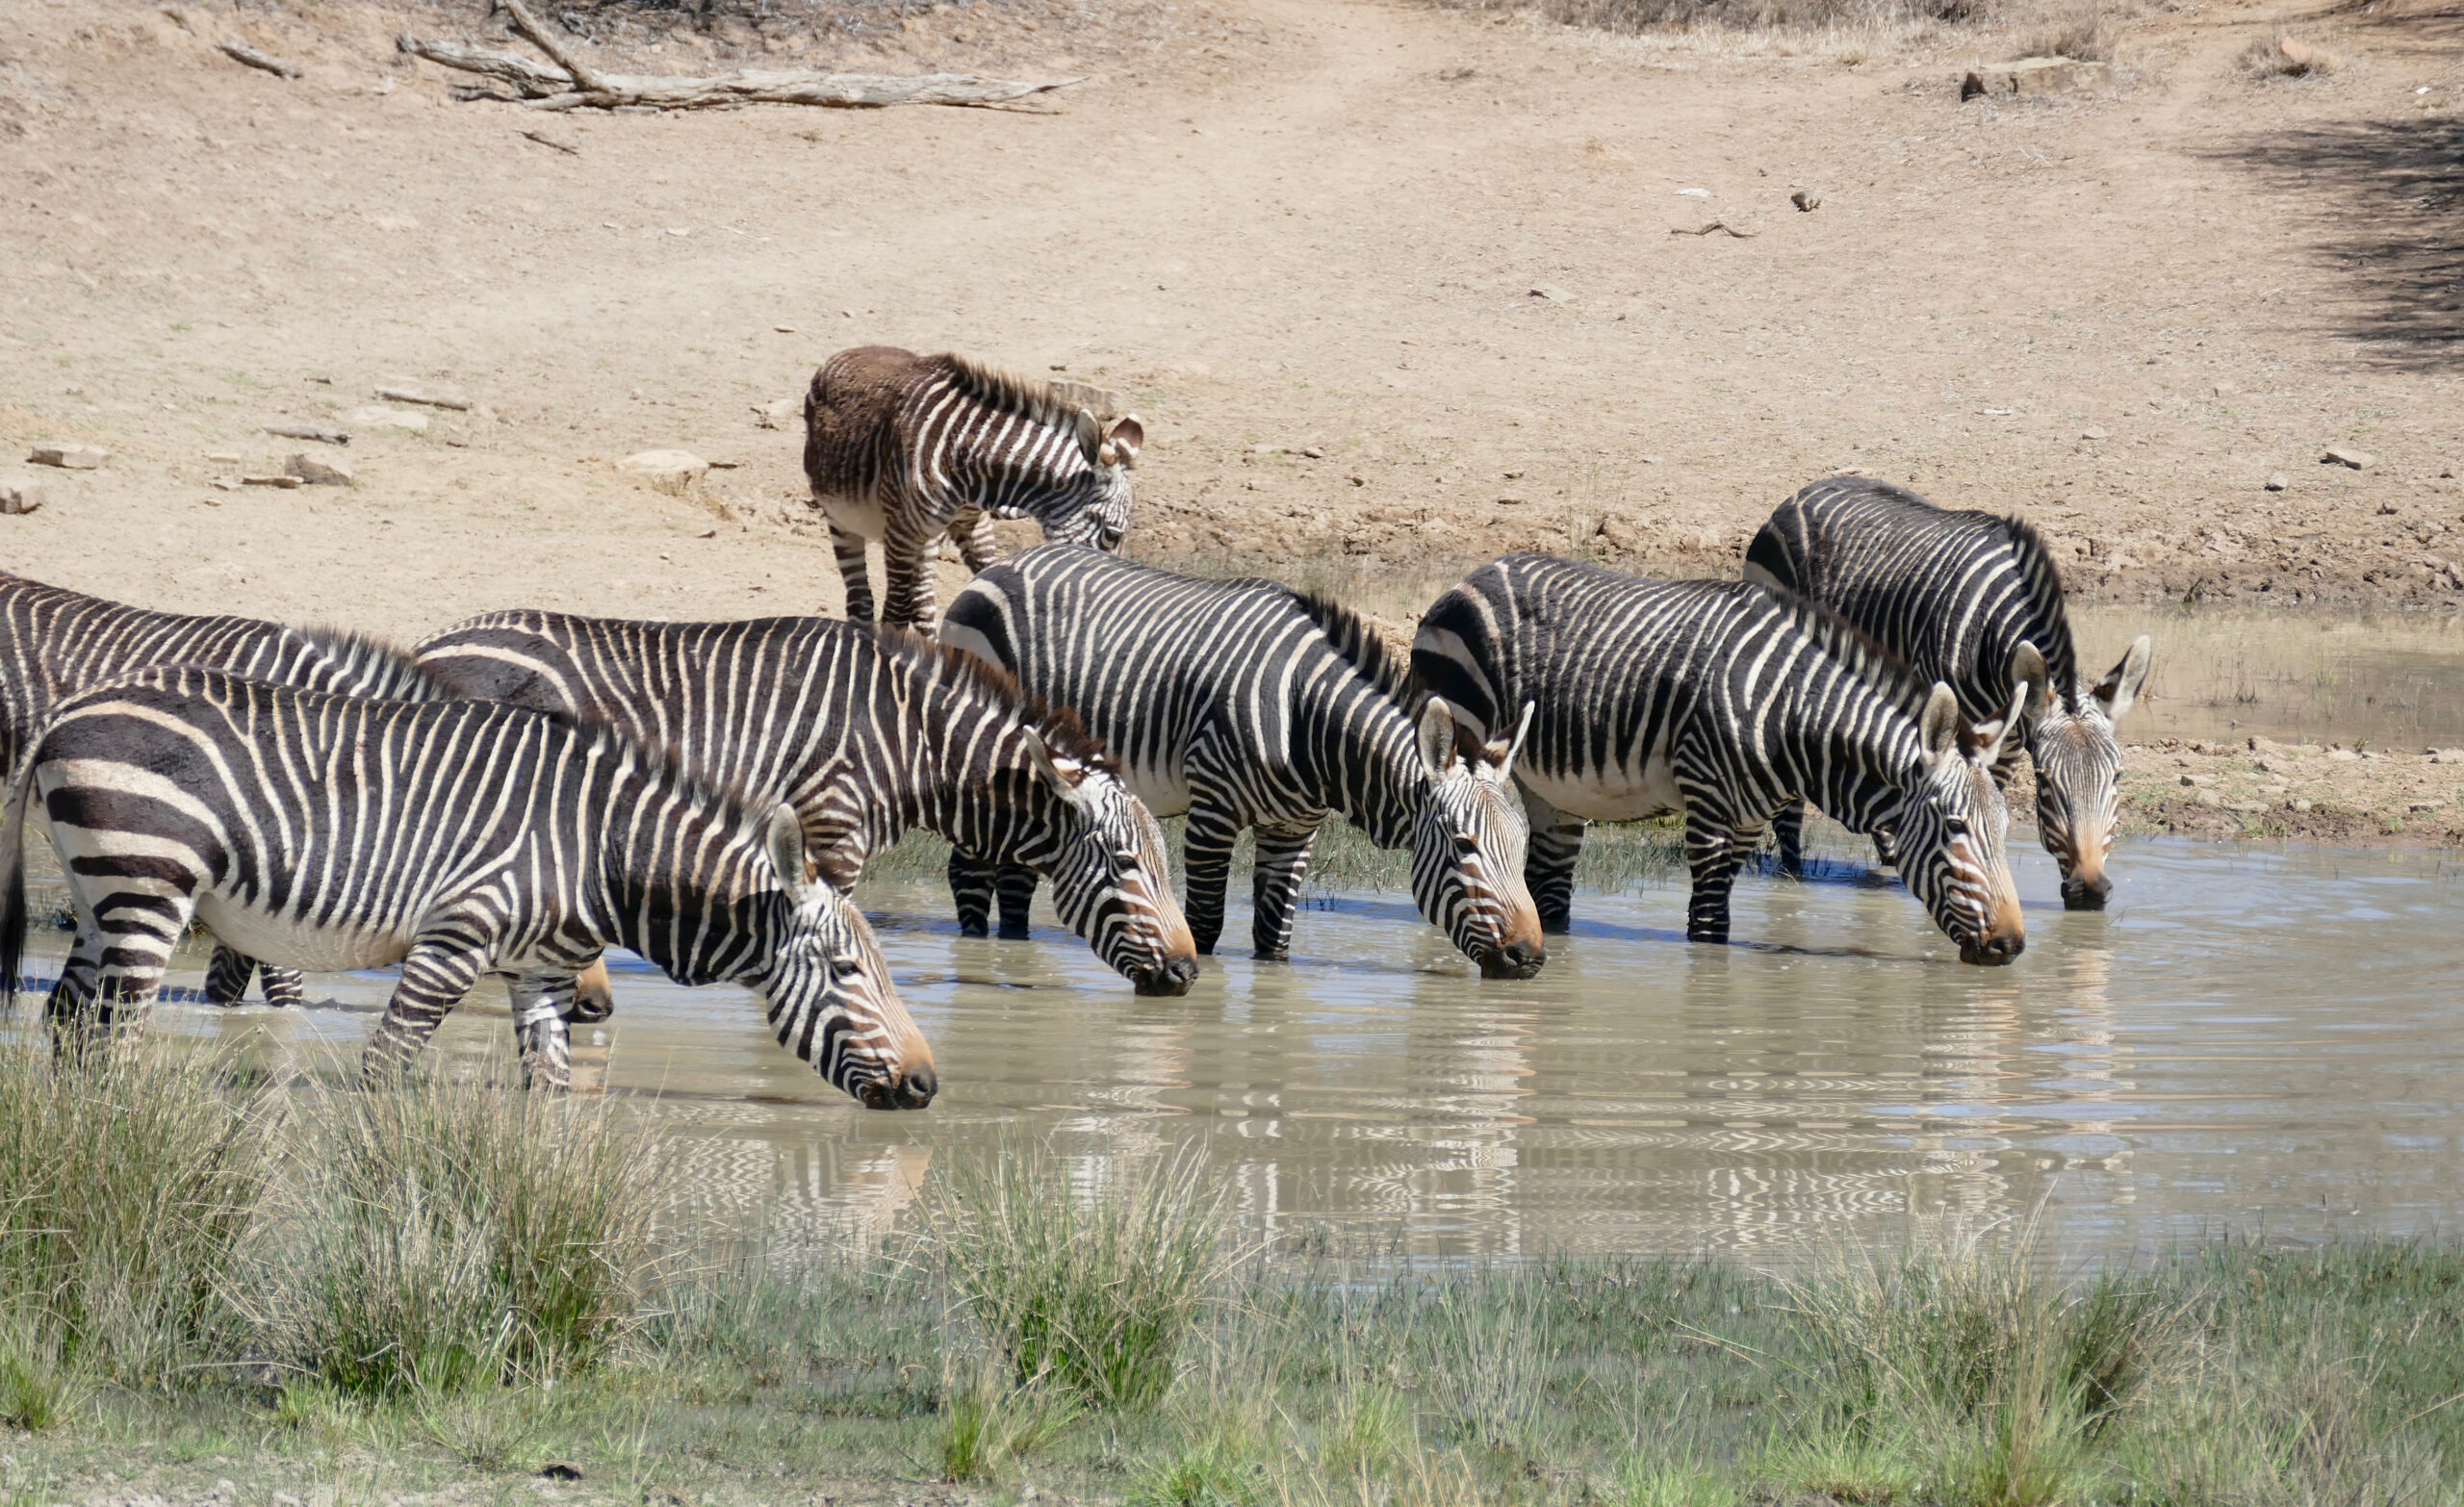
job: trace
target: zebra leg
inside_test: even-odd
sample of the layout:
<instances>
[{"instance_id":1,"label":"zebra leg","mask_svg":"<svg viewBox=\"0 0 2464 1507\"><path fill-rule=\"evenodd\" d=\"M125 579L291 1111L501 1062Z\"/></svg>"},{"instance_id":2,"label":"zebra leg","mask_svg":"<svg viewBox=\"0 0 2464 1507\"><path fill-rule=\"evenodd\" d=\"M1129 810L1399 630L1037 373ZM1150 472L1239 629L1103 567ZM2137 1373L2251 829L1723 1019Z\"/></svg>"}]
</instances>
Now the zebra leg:
<instances>
[{"instance_id":1,"label":"zebra leg","mask_svg":"<svg viewBox=\"0 0 2464 1507\"><path fill-rule=\"evenodd\" d=\"M933 572L937 538L943 530L938 526L926 529L903 517L893 517L886 532L885 556L886 582L881 621L886 624L906 624L928 635L935 627L936 593Z\"/></svg>"},{"instance_id":2,"label":"zebra leg","mask_svg":"<svg viewBox=\"0 0 2464 1507\"><path fill-rule=\"evenodd\" d=\"M263 963L218 941L207 971L204 992L207 1004L221 1008L235 1007L244 1001L252 975L261 980L266 1003L271 1008L296 1008L305 1004L304 977L299 970Z\"/></svg>"},{"instance_id":3,"label":"zebra leg","mask_svg":"<svg viewBox=\"0 0 2464 1507\"><path fill-rule=\"evenodd\" d=\"M259 983L267 1005L271 1008L301 1008L305 1002L304 975L300 970L260 962L257 971Z\"/></svg>"},{"instance_id":4,"label":"zebra leg","mask_svg":"<svg viewBox=\"0 0 2464 1507\"><path fill-rule=\"evenodd\" d=\"M1036 870L1025 865L1004 864L998 868L996 880L1000 922L998 935L1003 940L1027 940L1030 935L1029 911L1040 877Z\"/></svg>"},{"instance_id":5,"label":"zebra leg","mask_svg":"<svg viewBox=\"0 0 2464 1507\"><path fill-rule=\"evenodd\" d=\"M543 1088L557 1093L569 1092L571 1083L570 1030L566 1017L575 988L574 976L552 974L507 975L507 988L513 1015L515 1035L526 1088Z\"/></svg>"},{"instance_id":6,"label":"zebra leg","mask_svg":"<svg viewBox=\"0 0 2464 1507\"><path fill-rule=\"evenodd\" d=\"M948 862L947 874L962 935L980 939L988 934L994 899L997 864L977 858L954 848Z\"/></svg>"},{"instance_id":7,"label":"zebra leg","mask_svg":"<svg viewBox=\"0 0 2464 1507\"><path fill-rule=\"evenodd\" d=\"M1261 824L1255 827L1256 848L1253 874L1253 949L1257 958L1278 960L1288 958L1300 884L1305 875L1318 823Z\"/></svg>"},{"instance_id":8,"label":"zebra leg","mask_svg":"<svg viewBox=\"0 0 2464 1507\"><path fill-rule=\"evenodd\" d=\"M73 993L69 983L70 967L64 967L62 985L55 990L47 1010L54 1032L55 1054L81 1059L97 1043L106 1043L122 1027L141 1027L148 1015L174 948L194 911L190 890L179 880L135 881L122 877L118 888L96 908L91 956ZM89 945L82 934L77 950L85 952Z\"/></svg>"},{"instance_id":9,"label":"zebra leg","mask_svg":"<svg viewBox=\"0 0 2464 1507\"><path fill-rule=\"evenodd\" d=\"M428 933L418 940L402 963L400 979L385 1013L362 1056L363 1078L372 1082L408 1074L445 1015L468 993L485 968L479 940L462 930Z\"/></svg>"},{"instance_id":10,"label":"zebra leg","mask_svg":"<svg viewBox=\"0 0 2464 1507\"><path fill-rule=\"evenodd\" d=\"M1800 880L1804 879L1804 830L1806 806L1802 799L1794 799L1783 805L1773 818L1779 871L1784 877Z\"/></svg>"},{"instance_id":11,"label":"zebra leg","mask_svg":"<svg viewBox=\"0 0 2464 1507\"><path fill-rule=\"evenodd\" d=\"M980 574L1001 560L1003 556L989 527L990 518L980 510L960 517L952 522L949 532L960 548L962 556L970 572Z\"/></svg>"},{"instance_id":12,"label":"zebra leg","mask_svg":"<svg viewBox=\"0 0 2464 1507\"><path fill-rule=\"evenodd\" d=\"M834 550L844 586L846 618L850 621L871 621L876 615L866 558L866 542L861 536L848 531L834 518L829 524Z\"/></svg>"},{"instance_id":13,"label":"zebra leg","mask_svg":"<svg viewBox=\"0 0 2464 1507\"><path fill-rule=\"evenodd\" d=\"M1747 851L1736 830L1723 819L1695 812L1688 815L1684 843L1692 882L1687 920L1687 939L1693 942L1726 943L1730 931L1730 899L1733 882Z\"/></svg>"},{"instance_id":14,"label":"zebra leg","mask_svg":"<svg viewBox=\"0 0 2464 1507\"><path fill-rule=\"evenodd\" d=\"M1241 826L1238 818L1211 802L1192 805L1184 835L1187 898L1185 913L1197 954L1213 955L1224 924L1226 890L1233 851Z\"/></svg>"},{"instance_id":15,"label":"zebra leg","mask_svg":"<svg viewBox=\"0 0 2464 1507\"><path fill-rule=\"evenodd\" d=\"M59 979L46 1000L45 1014L57 1056L78 1056L94 1030L96 980L100 951L99 939L90 924L81 924L70 953L64 961Z\"/></svg>"},{"instance_id":16,"label":"zebra leg","mask_svg":"<svg viewBox=\"0 0 2464 1507\"><path fill-rule=\"evenodd\" d=\"M1585 829L1582 819L1562 813L1526 785L1521 789L1529 829L1525 868L1526 886L1532 898L1544 932L1563 934L1570 930L1571 903L1576 868Z\"/></svg>"}]
</instances>

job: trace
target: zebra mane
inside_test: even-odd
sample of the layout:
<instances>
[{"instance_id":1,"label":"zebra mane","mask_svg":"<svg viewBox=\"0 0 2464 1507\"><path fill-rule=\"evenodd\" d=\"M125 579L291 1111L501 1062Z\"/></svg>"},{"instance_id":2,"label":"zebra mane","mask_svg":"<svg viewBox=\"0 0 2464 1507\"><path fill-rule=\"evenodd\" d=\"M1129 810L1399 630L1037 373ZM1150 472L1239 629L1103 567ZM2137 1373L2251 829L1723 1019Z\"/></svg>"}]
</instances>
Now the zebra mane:
<instances>
[{"instance_id":1,"label":"zebra mane","mask_svg":"<svg viewBox=\"0 0 2464 1507\"><path fill-rule=\"evenodd\" d=\"M2051 685L2063 707L2073 708L2078 687L2077 653L2067 622L2064 585L2049 549L2034 525L2015 515L2003 519L2013 553L2027 593L2035 627L2029 636L2044 656Z\"/></svg>"},{"instance_id":2,"label":"zebra mane","mask_svg":"<svg viewBox=\"0 0 2464 1507\"><path fill-rule=\"evenodd\" d=\"M1748 589L1758 591L1788 613L1794 626L1812 639L1823 651L1842 661L1912 722L1920 719L1931 693L1931 684L1879 642L1830 608L1784 589L1757 582L1740 582Z\"/></svg>"},{"instance_id":3,"label":"zebra mane","mask_svg":"<svg viewBox=\"0 0 2464 1507\"><path fill-rule=\"evenodd\" d=\"M932 679L957 683L971 693L987 696L1015 710L1021 721L1034 729L1053 754L1116 774L1119 766L1107 748L1085 725L1074 708L1053 705L1026 692L1014 676L969 651L904 626L873 624L859 624L879 644L885 655Z\"/></svg>"},{"instance_id":4,"label":"zebra mane","mask_svg":"<svg viewBox=\"0 0 2464 1507\"><path fill-rule=\"evenodd\" d=\"M290 629L314 644L337 664L351 672L372 667L394 683L396 694L404 699L446 699L451 694L431 678L411 651L385 637L353 629L315 626Z\"/></svg>"},{"instance_id":5,"label":"zebra mane","mask_svg":"<svg viewBox=\"0 0 2464 1507\"><path fill-rule=\"evenodd\" d=\"M1098 421L1085 407L1063 396L1051 384L963 354L948 353L941 357L961 390L982 402L1041 424L1071 431L1091 463L1095 459L1102 438Z\"/></svg>"},{"instance_id":6,"label":"zebra mane","mask_svg":"<svg viewBox=\"0 0 2464 1507\"><path fill-rule=\"evenodd\" d=\"M1356 610L1320 591L1292 592L1302 611L1322 629L1338 654L1399 704L1415 713L1427 694L1412 671L1408 657L1396 650L1376 627Z\"/></svg>"}]
</instances>

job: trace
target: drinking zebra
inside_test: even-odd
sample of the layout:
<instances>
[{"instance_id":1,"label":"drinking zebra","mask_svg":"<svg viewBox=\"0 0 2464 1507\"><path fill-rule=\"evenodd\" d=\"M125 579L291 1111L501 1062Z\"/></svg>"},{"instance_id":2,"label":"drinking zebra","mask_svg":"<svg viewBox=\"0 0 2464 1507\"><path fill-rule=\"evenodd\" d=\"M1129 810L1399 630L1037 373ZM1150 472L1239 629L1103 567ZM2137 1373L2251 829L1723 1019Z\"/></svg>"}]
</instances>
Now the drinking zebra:
<instances>
[{"instance_id":1,"label":"drinking zebra","mask_svg":"<svg viewBox=\"0 0 2464 1507\"><path fill-rule=\"evenodd\" d=\"M438 699L449 694L426 678L397 648L350 633L299 629L246 617L181 615L138 608L0 572L0 765L12 772L61 699L86 686L146 667L185 662L308 691L411 701ZM257 961L225 946L218 946L207 971L207 1002L227 1007L244 999ZM576 1020L603 1021L612 1009L604 969L595 963L581 982L572 1006ZM262 974L266 1000L276 1007L298 1005L305 997L298 971L269 966Z\"/></svg>"},{"instance_id":2,"label":"drinking zebra","mask_svg":"<svg viewBox=\"0 0 2464 1507\"><path fill-rule=\"evenodd\" d=\"M866 540L883 542L886 581L882 621L931 628L936 611L931 557L941 536L955 540L969 570L980 572L1000 558L988 520L1034 518L1046 537L1115 550L1131 524L1130 470L1143 442L1142 425L1131 415L1105 425L1051 385L955 354L924 356L886 345L839 351L819 369L807 394L805 467L814 498L827 514L851 620L872 619L874 602L865 558Z\"/></svg>"},{"instance_id":3,"label":"drinking zebra","mask_svg":"<svg viewBox=\"0 0 2464 1507\"><path fill-rule=\"evenodd\" d=\"M1068 545L1042 545L985 572L953 600L941 636L1015 674L1032 694L1076 708L1119 761L1123 779L1159 814L1187 813L1188 914L1199 952L1212 952L1220 934L1233 845L1243 828L1256 831L1253 948L1260 958L1288 957L1296 902L1318 827L1332 813L1348 818L1382 848L1413 850L1413 892L1423 913L1491 978L1528 978L1545 960L1538 921L1520 880L1526 829L1506 791L1517 743L1474 738L1445 702L1418 696L1399 658L1348 607L1265 580L1198 580ZM952 866L961 910L988 905L988 871Z\"/></svg>"},{"instance_id":4,"label":"drinking zebra","mask_svg":"<svg viewBox=\"0 0 2464 1507\"><path fill-rule=\"evenodd\" d=\"M2024 926L2003 854L2008 812L1988 771L1998 756L2008 719L1963 727L1953 691L1913 678L1841 619L1757 583L1650 580L1550 556L1519 553L1487 565L1443 595L1421 620L1411 658L1421 680L1479 727L1494 727L1518 704L1537 705L1517 774L1532 829L1527 881L1547 927L1565 930L1584 820L1624 821L1682 809L1691 886L1686 933L1692 941L1726 941L1733 879L1768 819L1790 801L1809 798L1854 832L1887 832L1904 880L1970 963L2007 963L2024 948Z\"/></svg>"},{"instance_id":5,"label":"drinking zebra","mask_svg":"<svg viewBox=\"0 0 2464 1507\"><path fill-rule=\"evenodd\" d=\"M0 980L14 988L26 924L21 848L29 802L39 803L83 928L48 1007L55 1029L73 1040L111 1027L121 1009L142 1016L192 914L253 955L293 966L336 969L401 964L401 978L363 1060L372 1076L412 1063L443 1017L485 972L511 977L518 1036L531 1079L561 1087L570 1074L560 1004L579 972L610 945L634 949L680 983L736 982L762 996L779 1041L870 1108L922 1107L936 1090L930 1052L906 1012L862 916L827 882L809 879L800 827L792 809L745 806L602 727L482 701L398 702L305 693L192 666L141 671L64 697L15 775L0 840L7 902L0 919Z\"/></svg>"},{"instance_id":6,"label":"drinking zebra","mask_svg":"<svg viewBox=\"0 0 2464 1507\"><path fill-rule=\"evenodd\" d=\"M819 872L842 892L852 889L865 863L916 826L943 834L957 852L1027 866L1052 877L1060 914L1143 995L1182 995L1197 976L1194 949L1171 887L1163 830L1073 716L1027 701L1012 678L970 655L902 629L807 617L697 624L618 622L530 610L486 614L432 635L417 648L421 669L454 691L602 722L731 788L775 792L796 810Z\"/></svg>"},{"instance_id":7,"label":"drinking zebra","mask_svg":"<svg viewBox=\"0 0 2464 1507\"><path fill-rule=\"evenodd\" d=\"M2034 687L1993 774L2007 787L2023 746L2036 769L2039 839L2060 865L2063 902L2070 909L2102 909L2112 890L2105 864L2114 837L2122 757L2114 725L2133 704L2149 670L2152 641L2143 634L2102 678L2091 686L2079 670L2059 572L2038 531L2020 519L1940 509L1911 490L1869 478L1840 475L1810 485L1781 504L1749 546L1744 574L1798 593L1839 613L1925 677L1950 684L1964 715L1977 720L1996 715L2022 680ZM1800 866L1802 807L1795 805L1777 823L1784 867Z\"/></svg>"}]
</instances>

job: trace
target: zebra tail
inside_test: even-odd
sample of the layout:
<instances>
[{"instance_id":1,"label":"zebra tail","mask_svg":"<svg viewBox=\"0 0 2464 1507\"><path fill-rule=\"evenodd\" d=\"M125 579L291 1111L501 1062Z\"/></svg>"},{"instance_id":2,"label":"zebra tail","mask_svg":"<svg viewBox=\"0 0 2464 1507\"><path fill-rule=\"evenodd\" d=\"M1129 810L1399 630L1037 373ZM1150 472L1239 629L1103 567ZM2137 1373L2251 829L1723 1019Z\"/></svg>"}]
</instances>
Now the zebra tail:
<instances>
[{"instance_id":1,"label":"zebra tail","mask_svg":"<svg viewBox=\"0 0 2464 1507\"><path fill-rule=\"evenodd\" d=\"M0 987L6 990L0 1009L13 1008L28 925L23 856L25 814L36 760L29 755L13 770L9 788L5 818L0 818Z\"/></svg>"}]
</instances>

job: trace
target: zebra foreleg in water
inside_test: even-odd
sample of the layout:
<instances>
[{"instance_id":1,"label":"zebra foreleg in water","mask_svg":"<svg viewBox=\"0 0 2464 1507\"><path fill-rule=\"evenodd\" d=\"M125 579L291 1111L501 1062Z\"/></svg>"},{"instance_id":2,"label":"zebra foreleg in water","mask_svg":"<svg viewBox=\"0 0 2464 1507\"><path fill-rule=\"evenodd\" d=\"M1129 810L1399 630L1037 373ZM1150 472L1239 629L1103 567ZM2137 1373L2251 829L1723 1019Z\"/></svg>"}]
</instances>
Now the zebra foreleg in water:
<instances>
[{"instance_id":1,"label":"zebra foreleg in water","mask_svg":"<svg viewBox=\"0 0 2464 1507\"><path fill-rule=\"evenodd\" d=\"M1544 932L1562 934L1569 931L1575 877L1584 831L1584 821L1557 810L1527 783L1520 787L1529 828L1525 877Z\"/></svg>"},{"instance_id":2,"label":"zebra foreleg in water","mask_svg":"<svg viewBox=\"0 0 2464 1507\"><path fill-rule=\"evenodd\" d=\"M962 936L978 937L995 934L1002 940L1026 940L1031 936L1030 911L1040 877L1033 867L978 858L954 849L949 861L947 875L956 905ZM991 932L997 914L998 931Z\"/></svg>"}]
</instances>

